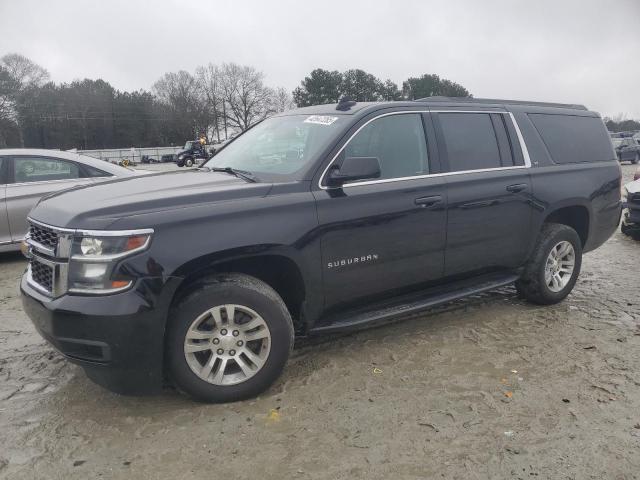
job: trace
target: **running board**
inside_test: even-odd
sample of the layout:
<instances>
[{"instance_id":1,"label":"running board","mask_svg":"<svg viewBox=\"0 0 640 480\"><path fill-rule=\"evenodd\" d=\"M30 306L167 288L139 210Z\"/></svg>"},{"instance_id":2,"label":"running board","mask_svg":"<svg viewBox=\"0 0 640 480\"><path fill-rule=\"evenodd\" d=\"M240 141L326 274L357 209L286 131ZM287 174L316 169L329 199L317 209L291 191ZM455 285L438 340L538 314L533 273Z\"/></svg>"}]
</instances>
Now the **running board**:
<instances>
[{"instance_id":1,"label":"running board","mask_svg":"<svg viewBox=\"0 0 640 480\"><path fill-rule=\"evenodd\" d=\"M361 309L345 311L320 320L321 324L309 330L309 335L321 334L362 328L418 312L459 299L509 285L515 282L520 277L513 273L498 273L460 281L443 286L433 287L424 291L391 299L381 306L372 305L372 308L365 310Z\"/></svg>"}]
</instances>

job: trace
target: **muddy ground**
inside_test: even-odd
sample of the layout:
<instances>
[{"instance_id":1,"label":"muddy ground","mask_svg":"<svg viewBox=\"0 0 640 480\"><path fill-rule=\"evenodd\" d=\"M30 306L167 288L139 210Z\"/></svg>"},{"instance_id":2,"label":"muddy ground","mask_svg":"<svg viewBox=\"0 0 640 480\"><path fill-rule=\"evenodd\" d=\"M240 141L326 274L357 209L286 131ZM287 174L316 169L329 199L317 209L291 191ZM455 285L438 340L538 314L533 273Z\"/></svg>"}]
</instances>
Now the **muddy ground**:
<instances>
[{"instance_id":1,"label":"muddy ground","mask_svg":"<svg viewBox=\"0 0 640 480\"><path fill-rule=\"evenodd\" d=\"M17 255L0 256L0 479L191 478L229 479L244 478L354 479L475 478L632 479L640 475L640 244L617 233L600 249L585 256L582 275L572 295L562 304L550 307L536 307L517 299L512 287L472 298L402 322L345 336L326 338L298 346L280 382L256 400L224 405L199 405L170 390L156 397L136 398L114 395L91 383L79 368L67 362L42 341L21 310L16 285L26 263ZM624 165L625 178L629 179L633 168Z\"/></svg>"}]
</instances>

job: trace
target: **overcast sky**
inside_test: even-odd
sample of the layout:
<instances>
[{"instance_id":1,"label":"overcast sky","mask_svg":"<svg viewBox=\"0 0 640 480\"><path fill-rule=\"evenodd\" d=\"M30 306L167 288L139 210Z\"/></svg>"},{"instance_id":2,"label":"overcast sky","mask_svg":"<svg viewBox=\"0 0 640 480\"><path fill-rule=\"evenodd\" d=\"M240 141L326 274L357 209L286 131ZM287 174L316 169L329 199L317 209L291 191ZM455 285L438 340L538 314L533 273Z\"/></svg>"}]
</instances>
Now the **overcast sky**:
<instances>
[{"instance_id":1,"label":"overcast sky","mask_svg":"<svg viewBox=\"0 0 640 480\"><path fill-rule=\"evenodd\" d=\"M472 0L424 1L274 0L252 1L163 0L143 1L0 0L0 55L14 51L26 55L49 70L53 81L60 82L83 78L103 78L119 89L148 89L164 72L182 69L192 72L199 64L233 62L255 66L265 73L267 84L292 89L314 68L338 69L361 68L383 79L389 78L400 85L405 78L431 72L463 84L474 96L582 103L606 116L622 115L640 119L640 0Z\"/></svg>"}]
</instances>

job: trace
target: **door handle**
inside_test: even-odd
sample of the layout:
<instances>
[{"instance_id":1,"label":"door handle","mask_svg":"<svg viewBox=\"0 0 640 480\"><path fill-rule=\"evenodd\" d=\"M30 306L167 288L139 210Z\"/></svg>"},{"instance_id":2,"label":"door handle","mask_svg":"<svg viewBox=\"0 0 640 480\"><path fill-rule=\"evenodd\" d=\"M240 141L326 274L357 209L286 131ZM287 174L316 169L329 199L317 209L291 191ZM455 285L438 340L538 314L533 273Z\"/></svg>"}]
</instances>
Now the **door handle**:
<instances>
[{"instance_id":1,"label":"door handle","mask_svg":"<svg viewBox=\"0 0 640 480\"><path fill-rule=\"evenodd\" d=\"M511 193L517 193L527 189L528 185L526 184L514 184L506 187L506 190Z\"/></svg>"},{"instance_id":2,"label":"door handle","mask_svg":"<svg viewBox=\"0 0 640 480\"><path fill-rule=\"evenodd\" d=\"M437 204L441 202L442 200L442 196L438 195L434 196L430 196L417 198L414 201L415 204L424 207L429 207Z\"/></svg>"}]
</instances>

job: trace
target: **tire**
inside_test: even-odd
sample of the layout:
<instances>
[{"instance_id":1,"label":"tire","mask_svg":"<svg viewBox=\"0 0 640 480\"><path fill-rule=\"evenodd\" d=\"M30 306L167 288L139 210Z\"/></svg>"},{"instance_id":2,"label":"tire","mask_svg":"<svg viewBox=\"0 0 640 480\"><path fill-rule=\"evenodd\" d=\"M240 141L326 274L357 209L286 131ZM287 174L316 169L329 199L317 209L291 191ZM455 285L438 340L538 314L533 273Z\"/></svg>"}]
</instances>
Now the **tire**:
<instances>
[{"instance_id":1,"label":"tire","mask_svg":"<svg viewBox=\"0 0 640 480\"><path fill-rule=\"evenodd\" d=\"M622 225L621 223L621 232L626 235L637 241L640 241L640 233L637 229L637 228L633 230L623 223Z\"/></svg>"},{"instance_id":2,"label":"tire","mask_svg":"<svg viewBox=\"0 0 640 480\"><path fill-rule=\"evenodd\" d=\"M292 319L281 297L266 283L244 274L226 274L206 278L198 282L171 310L166 340L168 374L177 388L199 401L218 403L235 401L254 397L266 390L281 375L294 343L294 331ZM233 320L229 322L227 315L232 309ZM212 364L211 368L205 373L204 367ZM191 352L186 349L195 349L199 351ZM259 340L250 339L260 336Z\"/></svg>"},{"instance_id":3,"label":"tire","mask_svg":"<svg viewBox=\"0 0 640 480\"><path fill-rule=\"evenodd\" d=\"M187 158L186 160L185 158L184 164L185 166L190 168L191 167L194 165L194 160L191 158Z\"/></svg>"},{"instance_id":4,"label":"tire","mask_svg":"<svg viewBox=\"0 0 640 480\"><path fill-rule=\"evenodd\" d=\"M570 227L561 224L545 223L542 228L536 245L529 259L525 265L523 273L515 285L519 294L532 303L543 305L555 304L563 300L572 290L580 272L582 256L582 243L576 231ZM571 256L560 257L560 262L556 264L561 269L557 274L561 279L557 283L552 279L553 284L549 285L547 281L548 265L553 272L554 263L548 264L548 258L553 262L552 249L561 254L565 251L561 249L568 243L573 250L573 267L570 273L565 271L570 263Z\"/></svg>"}]
</instances>

